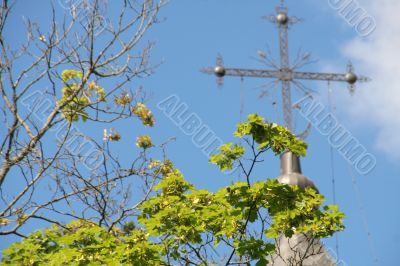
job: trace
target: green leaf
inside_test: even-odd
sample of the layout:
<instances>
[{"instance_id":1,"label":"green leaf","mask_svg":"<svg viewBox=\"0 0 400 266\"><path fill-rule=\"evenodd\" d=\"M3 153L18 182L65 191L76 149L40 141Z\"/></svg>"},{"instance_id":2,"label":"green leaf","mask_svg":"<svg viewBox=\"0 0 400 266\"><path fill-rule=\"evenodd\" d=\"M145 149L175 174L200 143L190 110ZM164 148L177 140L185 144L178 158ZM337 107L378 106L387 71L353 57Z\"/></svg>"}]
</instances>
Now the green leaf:
<instances>
[{"instance_id":1,"label":"green leaf","mask_svg":"<svg viewBox=\"0 0 400 266\"><path fill-rule=\"evenodd\" d=\"M221 145L218 149L220 153L212 155L210 158L210 163L215 164L219 166L221 171L231 170L233 167L234 162L241 158L246 150L241 146L236 144L230 143L229 143Z\"/></svg>"}]
</instances>

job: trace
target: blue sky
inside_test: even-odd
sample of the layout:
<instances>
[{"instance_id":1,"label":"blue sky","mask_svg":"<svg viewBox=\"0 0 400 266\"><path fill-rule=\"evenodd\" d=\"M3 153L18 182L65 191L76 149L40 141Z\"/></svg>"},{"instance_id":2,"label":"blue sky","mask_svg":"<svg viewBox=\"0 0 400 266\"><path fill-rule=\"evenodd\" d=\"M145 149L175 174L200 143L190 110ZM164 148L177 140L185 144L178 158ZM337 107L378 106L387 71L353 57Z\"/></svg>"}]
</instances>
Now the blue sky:
<instances>
[{"instance_id":1,"label":"blue sky","mask_svg":"<svg viewBox=\"0 0 400 266\"><path fill-rule=\"evenodd\" d=\"M376 20L377 28L369 37L361 37L329 3L334 1L309 0L299 1L287 1L290 14L304 18L304 22L291 27L289 35L291 60L300 48L311 53L317 62L303 69L318 71L345 71L348 60L353 60L357 72L370 76L374 80L368 84L359 84L355 94L350 97L346 84L332 84L336 119L378 159L375 169L367 175L350 175L354 168L334 149L333 154L337 203L347 216L345 222L347 229L339 234L339 256L348 266L360 266L377 265L394 266L399 265L396 253L400 247L400 222L399 201L400 169L398 162L400 152L400 140L397 136L400 129L400 121L395 114L399 112L399 93L396 87L400 66L396 60L399 28L397 14L400 10L400 5L394 0L383 0L378 4L368 0L359 0L359 4ZM257 50L271 50L273 56L278 60L278 38L276 26L260 18L265 15L274 14L278 0L254 0L250 1L226 0L172 0L160 13L161 22L152 28L146 38L156 43L152 56L152 62L164 62L150 78L136 81L152 94L148 105L154 111L157 121L157 128L148 131L159 143L173 136L177 139L168 148L170 157L192 183L199 187L214 190L238 178L221 174L216 168L208 163L208 158L195 146L187 135L157 108L157 103L174 94L188 105L189 111L196 114L224 141L234 141L232 134L238 121L250 113L258 113L271 121L282 122L280 104L277 109L272 102L280 102L279 86L269 90L269 97L258 98L262 88L269 80L245 78L242 83L239 78L225 78L225 86L218 90L214 77L198 72L203 67L214 65L217 53L223 54L226 66L249 68L265 68L251 57L257 56ZM307 139L309 146L308 156L302 160L303 173L313 179L329 204L333 201L332 190L330 146L327 138L314 129ZM37 3L42 1L22 1L24 5L18 5L14 13L17 22L22 15L39 18L42 11ZM273 178L279 175L279 159L271 156L257 172L258 179ZM304 84L318 92L316 97L328 106L327 95L327 85L324 81ZM335 238L325 240L327 247L335 251ZM0 240L0 249L6 246L13 240L9 238L4 242ZM304 117L296 116L297 124L304 125ZM130 134L142 134L142 128L137 127ZM129 156L129 150L123 149L120 155ZM300 96L295 93L294 101ZM241 104L243 108L242 116L240 110Z\"/></svg>"}]
</instances>

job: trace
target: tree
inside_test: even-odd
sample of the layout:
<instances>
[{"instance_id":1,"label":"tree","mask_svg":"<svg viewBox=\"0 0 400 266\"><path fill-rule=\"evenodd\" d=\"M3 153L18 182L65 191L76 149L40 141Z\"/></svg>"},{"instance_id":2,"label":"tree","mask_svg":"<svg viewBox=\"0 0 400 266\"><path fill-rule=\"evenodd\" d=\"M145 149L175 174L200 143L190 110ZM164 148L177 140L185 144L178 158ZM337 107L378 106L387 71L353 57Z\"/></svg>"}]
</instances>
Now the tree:
<instances>
[{"instance_id":1,"label":"tree","mask_svg":"<svg viewBox=\"0 0 400 266\"><path fill-rule=\"evenodd\" d=\"M21 242L13 245L4 252L3 264L62 265L118 265L122 264L145 265L266 265L276 251L275 243L280 235L291 237L296 234L304 234L313 239L325 238L345 228L342 223L344 216L336 206L322 206L324 197L311 188L301 189L296 186L282 185L275 180L253 181L253 169L262 162L262 158L269 150L276 155L288 150L298 155L305 155L307 145L282 126L267 122L261 117L255 114L249 116L247 121L238 125L234 135L246 142L246 147L239 144L228 143L221 146L218 153L211 156L210 162L217 165L223 172L238 166L246 182L236 182L213 193L207 190L197 189L185 179L179 170L156 162L151 165L163 174L163 178L154 189L156 193L139 205L141 211L137 219L121 228L106 229L87 221L77 221L63 227L56 226L43 232L36 232ZM142 145L143 150L151 148L146 137L146 145ZM292 265L303 265L301 260Z\"/></svg>"},{"instance_id":2,"label":"tree","mask_svg":"<svg viewBox=\"0 0 400 266\"><path fill-rule=\"evenodd\" d=\"M7 37L14 26L9 23L9 17L13 15L13 7L20 2L2 0L0 14L0 118L5 130L0 133L0 235L13 235L23 236L23 227L40 221L64 226L63 221L74 219L88 219L100 226L112 230L115 225L122 224L138 210L137 206L148 197L153 187L161 177L160 173L146 168L150 159L146 151L139 153L128 162L119 160L111 148L111 142L119 141L122 136L111 126L118 121L137 116L145 126L154 126L153 115L143 102L148 98L139 87L137 79L151 75L155 66L148 61L153 44L146 42L143 37L151 26L157 22L157 15L164 2L156 0L135 1L131 0L109 1L103 0L68 0L55 2L49 1L48 12L43 12L45 18L49 14L49 28L43 28L36 22L25 19L27 41L19 46L9 42ZM158 155L162 161L167 161L163 152L164 145L159 145ZM142 187L142 193L132 193L132 183L139 192ZM94 132L87 132L87 123Z\"/></svg>"}]
</instances>

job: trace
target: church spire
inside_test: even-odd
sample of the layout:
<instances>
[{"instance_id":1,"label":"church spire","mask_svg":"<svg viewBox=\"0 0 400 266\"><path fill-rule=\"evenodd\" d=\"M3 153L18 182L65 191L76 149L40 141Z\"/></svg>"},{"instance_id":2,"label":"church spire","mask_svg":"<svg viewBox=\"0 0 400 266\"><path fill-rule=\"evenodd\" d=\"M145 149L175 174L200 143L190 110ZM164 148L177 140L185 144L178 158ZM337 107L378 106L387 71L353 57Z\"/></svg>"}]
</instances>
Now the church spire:
<instances>
[{"instance_id":1,"label":"church spire","mask_svg":"<svg viewBox=\"0 0 400 266\"><path fill-rule=\"evenodd\" d=\"M314 188L317 192L318 190L312 180L302 174L301 169L300 158L296 155L289 151L286 151L281 155L280 160L280 164L281 174L278 178L278 181L283 184L296 185L303 189L309 187Z\"/></svg>"},{"instance_id":2,"label":"church spire","mask_svg":"<svg viewBox=\"0 0 400 266\"><path fill-rule=\"evenodd\" d=\"M293 126L292 86L298 86L303 92L306 87L300 81L326 81L347 82L350 93L354 92L354 87L356 82L364 82L369 81L369 77L357 76L354 72L353 66L349 64L345 73L330 73L310 72L300 71L300 68L310 62L309 52L299 57L300 59L291 64L289 57L289 40L288 35L290 26L303 20L293 16L289 16L289 12L284 0L280 0L280 4L276 9L276 14L263 17L265 19L273 23L278 29L280 58L280 62L273 62L273 58L267 58L266 61L274 63L269 64L272 69L225 68L222 57L218 55L216 67L209 67L202 70L204 73L217 75L217 84L222 86L224 76L251 77L275 79L276 83L281 85L282 109L285 126L295 134L296 129ZM270 258L275 266L297 265L324 266L336 265L334 261L318 239L313 238L305 234L298 234L289 238L282 236L277 239L277 254ZM311 179L301 174L300 158L288 150L280 156L281 166L281 173L277 180L283 184L296 185L303 189L309 187L313 188L318 192L317 188ZM307 135L308 127L304 132L298 135ZM308 90L304 93L311 94L312 92Z\"/></svg>"}]
</instances>

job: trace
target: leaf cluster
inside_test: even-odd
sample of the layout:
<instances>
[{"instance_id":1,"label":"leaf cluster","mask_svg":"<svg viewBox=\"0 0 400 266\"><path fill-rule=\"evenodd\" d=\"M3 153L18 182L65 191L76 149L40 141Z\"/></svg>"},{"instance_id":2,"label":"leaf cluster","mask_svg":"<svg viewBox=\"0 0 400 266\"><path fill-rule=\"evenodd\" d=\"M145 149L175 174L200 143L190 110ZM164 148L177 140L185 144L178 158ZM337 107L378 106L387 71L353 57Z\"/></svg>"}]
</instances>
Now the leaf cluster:
<instances>
[{"instance_id":1,"label":"leaf cluster","mask_svg":"<svg viewBox=\"0 0 400 266\"><path fill-rule=\"evenodd\" d=\"M141 230L130 230L128 234L109 232L103 228L88 221L74 221L64 227L55 226L42 232L38 231L32 234L21 242L14 244L4 251L1 265L128 265L161 265L160 248L149 240L147 234Z\"/></svg>"},{"instance_id":2,"label":"leaf cluster","mask_svg":"<svg viewBox=\"0 0 400 266\"><path fill-rule=\"evenodd\" d=\"M83 72L78 71L74 70L64 70L61 75L64 87L62 89L62 98L57 102L61 105L65 105L62 110L62 116L70 122L76 122L80 118L85 122L89 116L85 109L89 104L94 103L103 102L106 100L104 88L97 85L94 81L90 82L87 86L84 86L83 77ZM94 95L96 95L96 99L94 100L90 98Z\"/></svg>"},{"instance_id":3,"label":"leaf cluster","mask_svg":"<svg viewBox=\"0 0 400 266\"><path fill-rule=\"evenodd\" d=\"M250 137L253 143L258 144L257 150L260 154L271 149L277 156L286 150L289 150L297 155L306 156L307 144L303 141L299 139L286 128L274 123L267 123L263 118L256 114L250 114L248 117L246 122L238 124L233 136L240 138ZM245 148L238 144L228 143L219 147L219 153L213 154L210 158L210 162L219 166L221 171L231 170L234 166L234 162L238 161L245 153Z\"/></svg>"}]
</instances>

